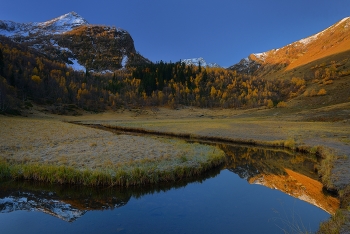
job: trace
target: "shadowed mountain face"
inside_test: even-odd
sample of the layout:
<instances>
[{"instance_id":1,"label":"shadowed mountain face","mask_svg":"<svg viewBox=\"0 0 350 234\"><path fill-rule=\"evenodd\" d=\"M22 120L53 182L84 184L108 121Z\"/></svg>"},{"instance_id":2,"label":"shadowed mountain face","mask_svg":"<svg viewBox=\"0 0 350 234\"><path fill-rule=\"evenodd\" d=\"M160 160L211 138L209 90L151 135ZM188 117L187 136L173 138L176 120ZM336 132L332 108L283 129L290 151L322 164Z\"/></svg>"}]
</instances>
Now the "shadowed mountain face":
<instances>
[{"instance_id":1,"label":"shadowed mountain face","mask_svg":"<svg viewBox=\"0 0 350 234\"><path fill-rule=\"evenodd\" d=\"M270 75L279 71L283 70L287 71L325 57L350 50L350 17L347 17L326 29L312 36L300 40L278 49L273 49L269 51L261 53L250 54L247 58L243 59L238 63L228 68L238 72L252 74L258 76L263 76Z\"/></svg>"},{"instance_id":2,"label":"shadowed mountain face","mask_svg":"<svg viewBox=\"0 0 350 234\"><path fill-rule=\"evenodd\" d=\"M65 63L74 69L84 71L86 70L105 73L109 72L129 66L134 66L140 64L149 63L150 61L146 59L136 52L133 40L131 36L126 30L114 27L97 25L92 25L74 11L61 16L45 22L35 23L18 23L11 21L0 20L0 35L8 37L13 41L29 47L38 51L51 59Z\"/></svg>"}]
</instances>

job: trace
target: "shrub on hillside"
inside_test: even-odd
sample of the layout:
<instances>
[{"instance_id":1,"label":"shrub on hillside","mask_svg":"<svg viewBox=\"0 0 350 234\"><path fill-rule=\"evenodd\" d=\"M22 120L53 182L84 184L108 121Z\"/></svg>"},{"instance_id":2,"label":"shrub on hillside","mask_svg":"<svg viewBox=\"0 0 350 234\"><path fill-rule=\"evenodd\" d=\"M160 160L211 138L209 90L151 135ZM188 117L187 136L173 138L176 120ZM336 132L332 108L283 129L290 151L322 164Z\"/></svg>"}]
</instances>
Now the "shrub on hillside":
<instances>
[{"instance_id":1,"label":"shrub on hillside","mask_svg":"<svg viewBox=\"0 0 350 234\"><path fill-rule=\"evenodd\" d=\"M312 97L317 95L317 91L314 89L313 88L310 92L309 96Z\"/></svg>"},{"instance_id":2,"label":"shrub on hillside","mask_svg":"<svg viewBox=\"0 0 350 234\"><path fill-rule=\"evenodd\" d=\"M283 108L287 107L287 103L283 101L282 101L278 103L277 106L279 108Z\"/></svg>"},{"instance_id":3,"label":"shrub on hillside","mask_svg":"<svg viewBox=\"0 0 350 234\"><path fill-rule=\"evenodd\" d=\"M267 99L267 107L269 108L273 108L274 106L273 102L270 98L268 101Z\"/></svg>"},{"instance_id":4,"label":"shrub on hillside","mask_svg":"<svg viewBox=\"0 0 350 234\"><path fill-rule=\"evenodd\" d=\"M320 89L318 93L317 94L318 96L322 96L327 94L327 93L325 89Z\"/></svg>"}]
</instances>

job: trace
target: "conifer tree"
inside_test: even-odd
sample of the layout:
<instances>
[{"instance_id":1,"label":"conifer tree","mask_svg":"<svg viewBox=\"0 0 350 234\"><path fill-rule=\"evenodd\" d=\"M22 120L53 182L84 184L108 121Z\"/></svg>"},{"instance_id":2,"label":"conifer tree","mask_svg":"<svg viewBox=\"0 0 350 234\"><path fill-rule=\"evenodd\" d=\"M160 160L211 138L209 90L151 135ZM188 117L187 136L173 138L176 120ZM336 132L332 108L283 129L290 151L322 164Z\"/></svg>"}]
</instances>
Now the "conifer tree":
<instances>
[{"instance_id":1,"label":"conifer tree","mask_svg":"<svg viewBox=\"0 0 350 234\"><path fill-rule=\"evenodd\" d=\"M4 60L2 51L0 48L0 75L3 76L4 64Z\"/></svg>"}]
</instances>

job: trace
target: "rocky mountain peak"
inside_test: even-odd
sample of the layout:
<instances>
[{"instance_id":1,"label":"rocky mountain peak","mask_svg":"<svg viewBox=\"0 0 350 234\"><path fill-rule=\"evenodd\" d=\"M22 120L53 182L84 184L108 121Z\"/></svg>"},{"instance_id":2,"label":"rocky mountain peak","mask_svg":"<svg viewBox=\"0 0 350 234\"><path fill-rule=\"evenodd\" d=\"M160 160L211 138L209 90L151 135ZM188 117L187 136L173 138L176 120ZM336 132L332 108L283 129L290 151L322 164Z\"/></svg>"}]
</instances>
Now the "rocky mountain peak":
<instances>
[{"instance_id":1,"label":"rocky mountain peak","mask_svg":"<svg viewBox=\"0 0 350 234\"><path fill-rule=\"evenodd\" d=\"M72 30L74 28L84 25L88 25L89 23L82 17L75 12L73 11L68 13L48 21L40 23L33 23L35 24L43 29L53 31L60 32L64 32Z\"/></svg>"},{"instance_id":2,"label":"rocky mountain peak","mask_svg":"<svg viewBox=\"0 0 350 234\"><path fill-rule=\"evenodd\" d=\"M131 36L127 31L120 28L91 24L76 12L73 11L68 13L44 22L36 23L17 23L12 21L0 20L0 35L10 38L14 42L19 43L37 51L45 55L51 59L65 63L69 66L78 71L89 71L105 73L111 73L115 70L141 63L147 63L151 62L137 53L134 46L134 42Z\"/></svg>"},{"instance_id":3,"label":"rocky mountain peak","mask_svg":"<svg viewBox=\"0 0 350 234\"><path fill-rule=\"evenodd\" d=\"M16 23L16 22L5 20L0 20L0 34L9 37L26 37L30 35L41 34L39 35L46 34L44 35L53 34L61 34L72 30L80 26L90 24L86 20L75 12L71 12L45 22Z\"/></svg>"}]
</instances>

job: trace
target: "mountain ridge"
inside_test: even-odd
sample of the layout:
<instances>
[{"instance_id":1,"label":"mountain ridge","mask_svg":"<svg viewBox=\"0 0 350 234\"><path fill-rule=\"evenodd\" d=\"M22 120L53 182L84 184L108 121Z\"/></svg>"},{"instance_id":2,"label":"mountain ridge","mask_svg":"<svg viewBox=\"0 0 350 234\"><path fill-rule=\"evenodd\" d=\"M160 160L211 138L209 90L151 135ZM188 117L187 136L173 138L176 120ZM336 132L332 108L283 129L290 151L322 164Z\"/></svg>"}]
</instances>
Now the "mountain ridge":
<instances>
[{"instance_id":1,"label":"mountain ridge","mask_svg":"<svg viewBox=\"0 0 350 234\"><path fill-rule=\"evenodd\" d=\"M349 50L350 50L350 17L346 17L327 28L317 33L299 40L277 49L272 49L268 51L260 53L251 53L248 57L243 59L238 63L228 67L228 69L243 73L262 76L270 74L272 70L276 71L293 69L297 67L325 57L334 54Z\"/></svg>"},{"instance_id":2,"label":"mountain ridge","mask_svg":"<svg viewBox=\"0 0 350 234\"><path fill-rule=\"evenodd\" d=\"M63 15L44 22L39 22L19 23L9 20L0 20L0 34L4 35L8 37L25 37L30 35L32 36L36 34L59 34L67 32L72 30L77 27L84 25L89 25L89 23L82 17L73 11Z\"/></svg>"}]
</instances>

